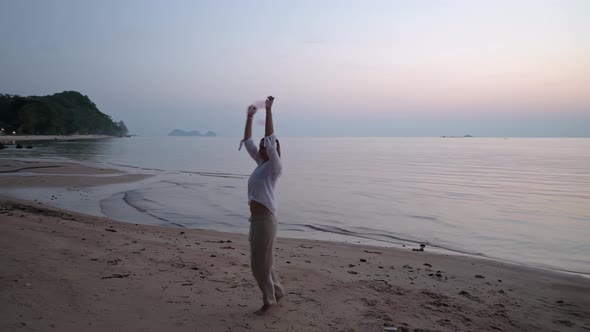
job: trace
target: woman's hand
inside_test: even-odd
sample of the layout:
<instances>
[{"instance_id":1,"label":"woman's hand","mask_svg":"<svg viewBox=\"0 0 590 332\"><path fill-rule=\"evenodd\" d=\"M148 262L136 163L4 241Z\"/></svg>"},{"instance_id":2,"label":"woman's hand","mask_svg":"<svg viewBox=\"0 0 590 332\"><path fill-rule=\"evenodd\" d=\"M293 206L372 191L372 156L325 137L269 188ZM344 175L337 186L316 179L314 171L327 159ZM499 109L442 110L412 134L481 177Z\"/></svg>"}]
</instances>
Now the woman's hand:
<instances>
[{"instance_id":1,"label":"woman's hand","mask_svg":"<svg viewBox=\"0 0 590 332\"><path fill-rule=\"evenodd\" d=\"M253 117L256 112L257 112L257 108L253 105L250 105L248 108L247 112L247 116L249 117Z\"/></svg>"},{"instance_id":2,"label":"woman's hand","mask_svg":"<svg viewBox=\"0 0 590 332\"><path fill-rule=\"evenodd\" d=\"M273 108L272 107L274 101L274 97L272 96L268 96L265 102L265 107L267 111L269 111Z\"/></svg>"}]
</instances>

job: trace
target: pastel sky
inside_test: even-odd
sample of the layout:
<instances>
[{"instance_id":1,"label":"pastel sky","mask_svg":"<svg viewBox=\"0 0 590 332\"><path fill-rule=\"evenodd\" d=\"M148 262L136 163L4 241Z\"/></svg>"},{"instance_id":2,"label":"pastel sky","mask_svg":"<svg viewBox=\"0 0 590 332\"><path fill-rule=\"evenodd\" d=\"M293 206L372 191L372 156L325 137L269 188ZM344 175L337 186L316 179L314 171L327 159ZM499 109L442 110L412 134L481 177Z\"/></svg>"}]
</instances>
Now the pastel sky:
<instances>
[{"instance_id":1,"label":"pastel sky","mask_svg":"<svg viewBox=\"0 0 590 332\"><path fill-rule=\"evenodd\" d=\"M287 136L430 136L471 134L478 136L590 136L590 1L498 0L442 1L303 1L155 1L25 0L0 2L0 94L41 95L74 89L88 95L103 112L125 122L134 134L161 135L175 129L214 131L223 136L241 136L247 104L271 94L276 96L276 130Z\"/></svg>"}]
</instances>

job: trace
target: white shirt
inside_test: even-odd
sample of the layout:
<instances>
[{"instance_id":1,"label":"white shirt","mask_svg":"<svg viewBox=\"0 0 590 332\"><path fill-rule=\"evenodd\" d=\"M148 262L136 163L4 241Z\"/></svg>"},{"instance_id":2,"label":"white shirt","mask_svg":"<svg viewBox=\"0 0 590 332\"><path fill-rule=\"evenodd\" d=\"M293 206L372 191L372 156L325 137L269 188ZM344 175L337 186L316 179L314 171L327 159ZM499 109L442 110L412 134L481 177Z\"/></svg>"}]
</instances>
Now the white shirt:
<instances>
[{"instance_id":1,"label":"white shirt","mask_svg":"<svg viewBox=\"0 0 590 332\"><path fill-rule=\"evenodd\" d=\"M251 157L258 165L251 175L248 181L248 205L253 200L263 205L274 215L276 214L277 203L274 196L274 191L277 180L282 172L282 164L276 148L277 144L277 137L273 134L263 138L268 158L266 162L260 157L257 146L251 138L243 141L245 147Z\"/></svg>"}]
</instances>

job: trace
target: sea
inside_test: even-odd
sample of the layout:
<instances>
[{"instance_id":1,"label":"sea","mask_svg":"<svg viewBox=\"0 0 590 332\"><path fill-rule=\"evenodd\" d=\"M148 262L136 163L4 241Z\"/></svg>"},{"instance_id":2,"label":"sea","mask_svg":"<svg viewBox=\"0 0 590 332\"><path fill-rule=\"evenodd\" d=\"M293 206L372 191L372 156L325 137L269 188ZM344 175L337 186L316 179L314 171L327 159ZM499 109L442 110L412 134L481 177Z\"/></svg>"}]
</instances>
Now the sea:
<instances>
[{"instance_id":1,"label":"sea","mask_svg":"<svg viewBox=\"0 0 590 332\"><path fill-rule=\"evenodd\" d=\"M276 189L278 204L279 236L367 244L411 250L425 244L425 249L450 254L469 255L547 269L590 275L590 138L399 138L395 137L355 138L347 137L315 138L281 137L283 172ZM16 149L12 147L0 151L0 159L71 162L153 176L137 182L85 188L0 188L0 193L26 199L33 199L62 208L134 223L241 233L248 233L247 179L256 166L244 149L238 151L240 137L136 137L93 140L32 142L34 149ZM24 170L17 173L5 173L0 176L30 176L35 174Z\"/></svg>"}]
</instances>

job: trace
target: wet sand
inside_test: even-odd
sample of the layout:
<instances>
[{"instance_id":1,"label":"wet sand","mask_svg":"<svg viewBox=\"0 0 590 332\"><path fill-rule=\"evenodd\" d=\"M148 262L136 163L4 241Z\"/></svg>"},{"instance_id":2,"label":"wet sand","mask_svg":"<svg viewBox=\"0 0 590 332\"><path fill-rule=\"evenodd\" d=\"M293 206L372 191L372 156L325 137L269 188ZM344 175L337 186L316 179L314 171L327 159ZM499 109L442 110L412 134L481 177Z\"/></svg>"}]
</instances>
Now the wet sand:
<instances>
[{"instance_id":1,"label":"wet sand","mask_svg":"<svg viewBox=\"0 0 590 332\"><path fill-rule=\"evenodd\" d=\"M59 187L63 188L86 187L96 186L137 181L147 178L150 175L140 174L129 174L118 170L105 168L95 168L73 163L40 162L32 161L23 161L4 159L0 159L0 187L16 188L39 187ZM20 173L32 173L32 175L24 176L16 176Z\"/></svg>"}]
</instances>

